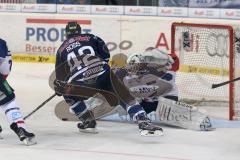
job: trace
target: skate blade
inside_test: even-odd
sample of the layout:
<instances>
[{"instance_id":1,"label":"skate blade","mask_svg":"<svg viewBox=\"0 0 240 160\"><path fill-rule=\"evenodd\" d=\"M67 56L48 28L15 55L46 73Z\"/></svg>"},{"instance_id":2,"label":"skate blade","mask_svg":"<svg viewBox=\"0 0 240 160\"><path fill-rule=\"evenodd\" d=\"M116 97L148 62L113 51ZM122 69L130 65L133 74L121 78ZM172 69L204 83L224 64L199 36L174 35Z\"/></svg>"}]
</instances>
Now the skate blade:
<instances>
[{"instance_id":1,"label":"skate blade","mask_svg":"<svg viewBox=\"0 0 240 160\"><path fill-rule=\"evenodd\" d=\"M205 126L201 126L200 124L199 130L202 131L213 131L217 129L211 126L213 125Z\"/></svg>"},{"instance_id":2,"label":"skate blade","mask_svg":"<svg viewBox=\"0 0 240 160\"><path fill-rule=\"evenodd\" d=\"M27 146L29 146L37 144L36 140L34 139L36 138L25 138L23 141L23 143Z\"/></svg>"},{"instance_id":3,"label":"skate blade","mask_svg":"<svg viewBox=\"0 0 240 160\"><path fill-rule=\"evenodd\" d=\"M207 131L205 132L209 131L213 131L217 129L216 128L210 127L208 128L203 128L205 129L201 128L200 127L200 131Z\"/></svg>"},{"instance_id":4,"label":"skate blade","mask_svg":"<svg viewBox=\"0 0 240 160\"><path fill-rule=\"evenodd\" d=\"M95 128L88 128L84 129L79 129L80 132L87 133L97 134L98 132L99 131Z\"/></svg>"},{"instance_id":5,"label":"skate blade","mask_svg":"<svg viewBox=\"0 0 240 160\"><path fill-rule=\"evenodd\" d=\"M163 134L164 136L163 131L158 130L154 131L142 130L140 130L140 135L143 136L163 136Z\"/></svg>"}]
</instances>

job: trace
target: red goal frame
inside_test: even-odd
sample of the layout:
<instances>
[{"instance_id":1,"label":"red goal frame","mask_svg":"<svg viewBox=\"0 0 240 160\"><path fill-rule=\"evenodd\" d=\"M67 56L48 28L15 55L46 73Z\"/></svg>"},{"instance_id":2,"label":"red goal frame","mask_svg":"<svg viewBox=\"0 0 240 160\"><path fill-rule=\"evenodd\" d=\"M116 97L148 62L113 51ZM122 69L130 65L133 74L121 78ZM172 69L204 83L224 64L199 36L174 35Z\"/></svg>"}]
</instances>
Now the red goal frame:
<instances>
[{"instance_id":1,"label":"red goal frame","mask_svg":"<svg viewBox=\"0 0 240 160\"><path fill-rule=\"evenodd\" d=\"M235 78L234 75L234 30L232 26L226 25L207 24L197 24L193 23L173 22L171 28L171 53L175 53L175 35L176 27L182 26L182 27L186 26L187 27L191 27L208 28L223 29L227 29L229 33L229 72L229 80L231 80ZM234 119L235 111L234 112L234 108L235 102L234 104L235 99L234 94L234 84L233 82L229 84L229 119L232 120Z\"/></svg>"}]
</instances>

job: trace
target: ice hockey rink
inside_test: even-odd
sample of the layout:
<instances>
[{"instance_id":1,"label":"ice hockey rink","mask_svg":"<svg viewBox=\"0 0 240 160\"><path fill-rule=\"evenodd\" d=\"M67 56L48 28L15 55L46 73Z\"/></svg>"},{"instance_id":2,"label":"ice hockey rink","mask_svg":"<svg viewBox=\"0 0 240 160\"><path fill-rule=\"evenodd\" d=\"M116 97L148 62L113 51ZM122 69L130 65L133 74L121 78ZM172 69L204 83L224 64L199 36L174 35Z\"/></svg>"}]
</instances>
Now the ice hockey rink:
<instances>
[{"instance_id":1,"label":"ice hockey rink","mask_svg":"<svg viewBox=\"0 0 240 160\"><path fill-rule=\"evenodd\" d=\"M31 117L26 120L29 129L35 133L38 144L33 146L25 146L19 142L16 135L11 131L3 113L0 114L0 121L3 128L2 136L5 138L0 141L0 160L67 160L85 159L90 160L240 160L240 124L238 121L232 122L222 119L215 122L214 125L218 128L214 131L202 132L181 129L167 126L163 126L164 132L164 136L160 137L140 137L136 124L102 121L98 122L99 134L89 134L79 133L75 122L63 122L57 119L54 114L54 107L62 98L56 97L48 103ZM12 71L9 77L9 81L15 90L18 104L20 105L24 115L30 112L54 93L48 85L48 78L55 65L51 64L40 64L14 63ZM227 108L211 108L211 112L219 115L227 113Z\"/></svg>"}]
</instances>

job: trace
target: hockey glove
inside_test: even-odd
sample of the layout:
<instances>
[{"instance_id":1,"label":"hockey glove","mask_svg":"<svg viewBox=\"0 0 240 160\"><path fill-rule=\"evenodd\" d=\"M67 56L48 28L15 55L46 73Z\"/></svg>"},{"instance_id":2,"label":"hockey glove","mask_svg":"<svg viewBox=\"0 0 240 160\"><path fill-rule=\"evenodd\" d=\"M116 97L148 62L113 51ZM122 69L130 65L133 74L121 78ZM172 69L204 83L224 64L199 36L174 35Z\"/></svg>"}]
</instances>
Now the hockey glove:
<instances>
[{"instance_id":1,"label":"hockey glove","mask_svg":"<svg viewBox=\"0 0 240 160\"><path fill-rule=\"evenodd\" d=\"M63 82L59 80L55 79L54 82L54 88L56 95L60 96L64 95L62 94L65 93L66 89L66 84L68 83L64 82Z\"/></svg>"},{"instance_id":2,"label":"hockey glove","mask_svg":"<svg viewBox=\"0 0 240 160\"><path fill-rule=\"evenodd\" d=\"M162 51L158 49L152 49L154 50L144 52L143 54L142 52L142 56L144 57L146 63L157 65L161 68L163 68L167 70L170 70L172 67L172 63L173 65L174 61L171 56L167 54L168 53Z\"/></svg>"},{"instance_id":3,"label":"hockey glove","mask_svg":"<svg viewBox=\"0 0 240 160\"><path fill-rule=\"evenodd\" d=\"M157 68L162 71L170 70L172 67L172 63L173 65L174 61L171 56L167 54L168 53L162 51L158 49L152 49L154 50L144 52L140 54L135 53L135 54L130 55L128 59L127 58L127 63L130 64L139 63L143 63L148 64L148 67L153 67Z\"/></svg>"}]
</instances>

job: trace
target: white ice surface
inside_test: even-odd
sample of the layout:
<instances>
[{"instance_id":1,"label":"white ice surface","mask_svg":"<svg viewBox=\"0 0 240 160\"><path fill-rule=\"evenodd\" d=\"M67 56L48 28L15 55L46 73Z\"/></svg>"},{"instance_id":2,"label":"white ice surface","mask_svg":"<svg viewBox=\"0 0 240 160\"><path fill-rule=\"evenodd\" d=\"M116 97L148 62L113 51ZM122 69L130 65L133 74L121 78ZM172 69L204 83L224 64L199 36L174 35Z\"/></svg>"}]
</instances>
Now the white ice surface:
<instances>
[{"instance_id":1,"label":"white ice surface","mask_svg":"<svg viewBox=\"0 0 240 160\"><path fill-rule=\"evenodd\" d=\"M159 137L141 137L138 132L137 125L133 124L110 122L98 122L99 134L87 134L79 133L76 127L76 123L68 122L63 122L57 119L54 115L54 105L62 98L55 98L42 108L26 121L28 128L36 134L38 144L33 146L24 146L18 140L15 134L11 131L3 113L0 114L0 123L3 127L3 131L2 135L4 139L0 141L0 160L91 160L179 160L240 160L240 128L233 127L227 128L217 128L217 130L209 132L199 132L163 126L165 136ZM13 70L9 78L9 82L15 90L18 103L21 107L24 116L36 107L54 93L48 86L48 78L55 65L43 64L34 64L14 63Z\"/></svg>"}]
</instances>

